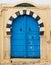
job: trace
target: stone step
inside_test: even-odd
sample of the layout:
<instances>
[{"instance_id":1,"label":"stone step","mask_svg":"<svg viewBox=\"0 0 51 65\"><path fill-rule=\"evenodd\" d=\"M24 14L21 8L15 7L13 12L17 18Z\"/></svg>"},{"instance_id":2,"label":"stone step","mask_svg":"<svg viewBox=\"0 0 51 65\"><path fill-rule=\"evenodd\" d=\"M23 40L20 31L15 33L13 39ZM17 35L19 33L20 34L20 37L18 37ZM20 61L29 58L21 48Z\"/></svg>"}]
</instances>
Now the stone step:
<instances>
[{"instance_id":1,"label":"stone step","mask_svg":"<svg viewBox=\"0 0 51 65\"><path fill-rule=\"evenodd\" d=\"M9 63L11 64L0 64L1 65L51 65L51 61L50 63L46 62L42 63L38 63L32 64L33 63L27 64L29 63L25 64L15 64L13 63L14 64Z\"/></svg>"}]
</instances>

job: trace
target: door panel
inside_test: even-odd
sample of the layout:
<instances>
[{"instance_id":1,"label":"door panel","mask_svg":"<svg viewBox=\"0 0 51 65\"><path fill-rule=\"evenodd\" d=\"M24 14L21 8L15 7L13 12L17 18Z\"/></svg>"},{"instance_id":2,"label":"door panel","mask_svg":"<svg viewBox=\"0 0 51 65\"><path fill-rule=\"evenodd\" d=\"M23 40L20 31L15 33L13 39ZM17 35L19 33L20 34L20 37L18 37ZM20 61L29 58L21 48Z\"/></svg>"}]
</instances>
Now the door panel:
<instances>
[{"instance_id":1,"label":"door panel","mask_svg":"<svg viewBox=\"0 0 51 65\"><path fill-rule=\"evenodd\" d=\"M30 58L35 57L39 58L40 56L40 34L38 24L36 20L30 16L27 16L23 15L25 16L20 16L14 20L12 26L12 30L11 43L11 57L25 57L27 58L32 57Z\"/></svg>"},{"instance_id":2,"label":"door panel","mask_svg":"<svg viewBox=\"0 0 51 65\"><path fill-rule=\"evenodd\" d=\"M28 41L27 46L28 54L27 52L28 57L32 57L31 56L35 57L35 54L37 58L38 57L40 57L40 52L39 54L40 50L40 37L38 24L36 20L29 16L29 17L26 18L27 22L27 33L28 31L27 36ZM36 45L35 46L35 44L36 44ZM36 54L36 53L37 53L38 54Z\"/></svg>"},{"instance_id":3,"label":"door panel","mask_svg":"<svg viewBox=\"0 0 51 65\"><path fill-rule=\"evenodd\" d=\"M29 58L33 58L34 56L34 51L30 51L28 52L27 53L27 57Z\"/></svg>"},{"instance_id":4,"label":"door panel","mask_svg":"<svg viewBox=\"0 0 51 65\"><path fill-rule=\"evenodd\" d=\"M12 51L12 57L10 58L22 58L26 57L26 52L24 51L25 52L21 51L17 52L19 51L16 52L15 50L14 53Z\"/></svg>"},{"instance_id":5,"label":"door panel","mask_svg":"<svg viewBox=\"0 0 51 65\"><path fill-rule=\"evenodd\" d=\"M26 48L25 39L25 17L23 16L24 17L21 16L19 17L13 21L12 28L13 26L12 30L11 43L11 57L18 57L18 56L22 57L26 56L26 51L25 53ZM24 51L24 52L23 53L23 51Z\"/></svg>"},{"instance_id":6,"label":"door panel","mask_svg":"<svg viewBox=\"0 0 51 65\"><path fill-rule=\"evenodd\" d=\"M20 46L16 45L14 46L12 46L12 50L16 52L23 51L25 51L25 45L20 45L22 46L18 45Z\"/></svg>"}]
</instances>

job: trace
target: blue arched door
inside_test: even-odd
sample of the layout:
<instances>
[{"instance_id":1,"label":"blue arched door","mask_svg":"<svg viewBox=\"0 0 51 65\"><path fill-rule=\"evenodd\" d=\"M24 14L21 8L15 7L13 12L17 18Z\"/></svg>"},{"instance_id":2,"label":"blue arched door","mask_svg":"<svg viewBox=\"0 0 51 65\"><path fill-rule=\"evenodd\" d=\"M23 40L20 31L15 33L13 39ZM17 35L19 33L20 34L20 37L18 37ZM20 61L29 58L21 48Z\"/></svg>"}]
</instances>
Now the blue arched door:
<instances>
[{"instance_id":1,"label":"blue arched door","mask_svg":"<svg viewBox=\"0 0 51 65\"><path fill-rule=\"evenodd\" d=\"M37 22L33 17L24 15L25 16L20 16L16 18L13 22L12 26L12 30L11 43L11 57L14 58L18 58L16 57L20 58L18 57L23 58L39 58L40 56L40 34L38 24Z\"/></svg>"}]
</instances>

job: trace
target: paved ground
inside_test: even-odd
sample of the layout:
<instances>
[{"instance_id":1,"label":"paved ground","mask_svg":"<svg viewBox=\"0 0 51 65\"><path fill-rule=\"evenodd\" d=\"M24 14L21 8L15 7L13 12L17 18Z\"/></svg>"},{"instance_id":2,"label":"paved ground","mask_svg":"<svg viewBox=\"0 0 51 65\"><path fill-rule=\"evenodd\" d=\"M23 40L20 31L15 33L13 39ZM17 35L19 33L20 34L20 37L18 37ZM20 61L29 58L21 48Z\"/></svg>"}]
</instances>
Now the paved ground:
<instances>
[{"instance_id":1,"label":"paved ground","mask_svg":"<svg viewBox=\"0 0 51 65\"><path fill-rule=\"evenodd\" d=\"M42 63L30 64L0 64L1 65L51 65L51 63L49 62L44 62L46 63Z\"/></svg>"}]
</instances>

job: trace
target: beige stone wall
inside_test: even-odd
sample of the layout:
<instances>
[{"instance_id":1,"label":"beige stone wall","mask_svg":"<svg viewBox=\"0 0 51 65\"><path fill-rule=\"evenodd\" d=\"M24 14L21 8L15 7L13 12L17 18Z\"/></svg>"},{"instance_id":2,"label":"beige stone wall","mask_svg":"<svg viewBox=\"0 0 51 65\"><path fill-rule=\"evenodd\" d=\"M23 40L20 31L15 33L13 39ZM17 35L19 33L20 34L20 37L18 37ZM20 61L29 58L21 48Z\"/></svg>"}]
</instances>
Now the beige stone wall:
<instances>
[{"instance_id":1,"label":"beige stone wall","mask_svg":"<svg viewBox=\"0 0 51 65\"><path fill-rule=\"evenodd\" d=\"M0 59L1 57L0 62L3 63L10 63L11 60L16 63L19 62L19 61L24 62L22 61L26 62L24 61L29 62L27 61L31 62L29 61L33 62L31 61L35 62L39 62L50 61L50 9L48 8L40 9L33 7L4 7L2 11L2 14L0 16ZM18 59L20 58L14 59L10 59L10 35L9 37L6 33L6 26L9 19L11 15L12 15L16 12L21 10L29 10L34 12L41 17L42 20L44 24L45 29L44 36L40 37L40 48L41 58L39 59ZM17 61L18 62L16 62L16 61Z\"/></svg>"},{"instance_id":2,"label":"beige stone wall","mask_svg":"<svg viewBox=\"0 0 51 65\"><path fill-rule=\"evenodd\" d=\"M1 21L1 15L0 17L0 23ZM0 31L1 29L1 23L0 25ZM0 46L0 51L1 49L1 44ZM0 57L1 55L1 50L0 52ZM0 58L1 60L1 56ZM1 36L1 33L0 35ZM1 39L1 37L0 38ZM1 41L1 40L0 40L0 41Z\"/></svg>"}]
</instances>

